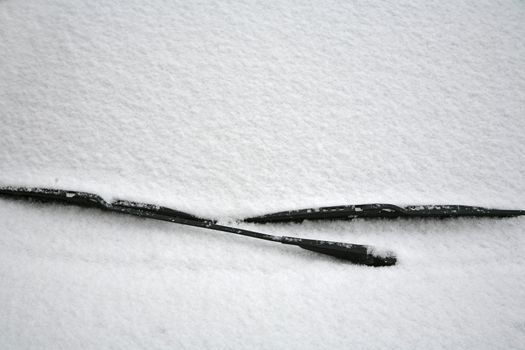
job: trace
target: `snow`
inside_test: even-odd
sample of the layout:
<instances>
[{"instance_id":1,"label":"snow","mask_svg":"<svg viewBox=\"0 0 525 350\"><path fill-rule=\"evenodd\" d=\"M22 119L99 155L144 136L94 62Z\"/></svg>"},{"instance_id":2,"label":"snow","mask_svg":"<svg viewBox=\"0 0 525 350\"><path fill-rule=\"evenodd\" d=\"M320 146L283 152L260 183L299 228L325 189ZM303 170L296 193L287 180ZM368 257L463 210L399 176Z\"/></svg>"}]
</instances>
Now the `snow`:
<instances>
[{"instance_id":1,"label":"snow","mask_svg":"<svg viewBox=\"0 0 525 350\"><path fill-rule=\"evenodd\" d=\"M152 1L5 1L0 3L0 185L56 187L97 193L104 198L148 202L231 223L233 219L290 209L383 202L400 205L457 204L525 209L525 40L525 5L516 1L437 2L318 2L282 1L277 3ZM525 218L489 219L365 221L266 225L243 224L239 227L270 233L371 245L395 251L400 263L388 269L356 266L293 247L88 209L0 200L0 348L5 349L134 348L239 349L394 348L519 349L525 344Z\"/></svg>"}]
</instances>

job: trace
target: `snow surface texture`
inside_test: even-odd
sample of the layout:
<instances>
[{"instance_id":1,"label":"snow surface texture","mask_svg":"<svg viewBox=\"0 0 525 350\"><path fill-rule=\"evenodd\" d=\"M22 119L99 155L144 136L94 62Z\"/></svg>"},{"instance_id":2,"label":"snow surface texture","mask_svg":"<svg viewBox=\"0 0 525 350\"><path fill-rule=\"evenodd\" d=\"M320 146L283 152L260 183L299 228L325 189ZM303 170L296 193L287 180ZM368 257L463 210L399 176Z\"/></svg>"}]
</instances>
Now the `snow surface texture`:
<instances>
[{"instance_id":1,"label":"snow surface texture","mask_svg":"<svg viewBox=\"0 0 525 350\"><path fill-rule=\"evenodd\" d=\"M294 2L79 1L2 0L0 10L0 184L54 187L95 192L107 197L150 202L221 220L303 207L384 202L399 204L461 204L523 209L525 205L525 4L521 1L498 1ZM389 269L355 266L300 249L192 228L77 208L0 200L0 348L5 349L129 349L364 348L377 349L438 348L519 349L525 344L525 219L491 219L363 221L280 225L241 225L264 232L376 245L396 251L400 264Z\"/></svg>"}]
</instances>

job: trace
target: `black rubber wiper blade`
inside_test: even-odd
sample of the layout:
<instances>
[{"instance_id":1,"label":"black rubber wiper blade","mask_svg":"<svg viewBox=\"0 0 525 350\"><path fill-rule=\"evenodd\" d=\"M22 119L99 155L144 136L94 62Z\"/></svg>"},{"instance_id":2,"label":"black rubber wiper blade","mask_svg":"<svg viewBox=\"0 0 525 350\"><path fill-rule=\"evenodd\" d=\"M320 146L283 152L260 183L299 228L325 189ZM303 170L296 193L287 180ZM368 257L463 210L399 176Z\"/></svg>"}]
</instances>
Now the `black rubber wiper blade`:
<instances>
[{"instance_id":1,"label":"black rubber wiper blade","mask_svg":"<svg viewBox=\"0 0 525 350\"><path fill-rule=\"evenodd\" d=\"M323 207L285 211L273 213L247 218L242 221L246 222L259 223L284 222L300 222L304 220L349 220L357 218L398 218L402 217L411 218L443 218L466 217L509 217L525 215L525 210L517 210L495 209L471 206L457 205L428 205L408 206L402 207L391 204L381 204L369 204Z\"/></svg>"},{"instance_id":2,"label":"black rubber wiper blade","mask_svg":"<svg viewBox=\"0 0 525 350\"><path fill-rule=\"evenodd\" d=\"M85 192L55 189L32 187L21 187L8 186L4 187L0 187L0 195L36 200L42 202L52 202L76 205L86 207L94 207L102 209L108 208L111 205L101 197L95 194Z\"/></svg>"},{"instance_id":3,"label":"black rubber wiper blade","mask_svg":"<svg viewBox=\"0 0 525 350\"><path fill-rule=\"evenodd\" d=\"M397 260L395 254L389 251L380 251L371 246L319 240L314 240L294 237L271 235L243 229L219 225L215 221L205 219L183 212L150 204L119 200L109 203L99 196L92 193L53 189L18 187L0 187L0 195L10 197L27 198L45 202L55 202L93 208L136 216L214 230L290 245L294 245L308 250L328 255L354 263L372 266L394 266Z\"/></svg>"},{"instance_id":4,"label":"black rubber wiper blade","mask_svg":"<svg viewBox=\"0 0 525 350\"><path fill-rule=\"evenodd\" d=\"M183 218L191 220L200 221L215 222L214 220L210 220L199 217L188 213L157 205L144 203L125 200L116 200L111 203L112 206L137 210L141 212L148 212L157 214L169 217L176 217Z\"/></svg>"},{"instance_id":5,"label":"black rubber wiper blade","mask_svg":"<svg viewBox=\"0 0 525 350\"><path fill-rule=\"evenodd\" d=\"M525 215L525 210L498 209L473 206L457 205L420 205L418 206L407 206L403 208L405 211L405 216L420 217L435 217L439 218L462 217L512 217Z\"/></svg>"},{"instance_id":6,"label":"black rubber wiper blade","mask_svg":"<svg viewBox=\"0 0 525 350\"><path fill-rule=\"evenodd\" d=\"M110 203L106 201L98 195L86 192L57 189L30 187L18 187L8 186L6 187L0 187L0 195L31 199L43 202L52 202L76 205L86 207L94 207L105 210L111 210L118 206L124 208L136 209L142 212L150 212L168 216L180 217L195 220L205 220L188 213L156 205L130 201L124 200L117 200Z\"/></svg>"}]
</instances>

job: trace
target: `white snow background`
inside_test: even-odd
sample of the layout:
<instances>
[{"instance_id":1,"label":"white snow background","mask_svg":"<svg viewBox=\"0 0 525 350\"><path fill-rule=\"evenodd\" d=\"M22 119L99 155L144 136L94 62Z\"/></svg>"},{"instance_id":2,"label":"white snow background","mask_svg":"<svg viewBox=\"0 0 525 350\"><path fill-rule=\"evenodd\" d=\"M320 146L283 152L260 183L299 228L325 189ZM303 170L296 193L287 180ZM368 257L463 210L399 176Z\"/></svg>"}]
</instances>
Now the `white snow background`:
<instances>
[{"instance_id":1,"label":"white snow background","mask_svg":"<svg viewBox=\"0 0 525 350\"><path fill-rule=\"evenodd\" d=\"M0 185L28 185L90 191L104 196L156 203L263 232L376 245L396 251L400 263L387 269L357 266L300 249L217 232L72 207L0 200L0 349L458 349L522 349L525 345L525 218L497 219L342 221L276 225L236 224L231 219L286 209L381 202L397 204L460 204L525 209L525 3L521 1L267 1L68 1L1 0L0 11Z\"/></svg>"}]
</instances>

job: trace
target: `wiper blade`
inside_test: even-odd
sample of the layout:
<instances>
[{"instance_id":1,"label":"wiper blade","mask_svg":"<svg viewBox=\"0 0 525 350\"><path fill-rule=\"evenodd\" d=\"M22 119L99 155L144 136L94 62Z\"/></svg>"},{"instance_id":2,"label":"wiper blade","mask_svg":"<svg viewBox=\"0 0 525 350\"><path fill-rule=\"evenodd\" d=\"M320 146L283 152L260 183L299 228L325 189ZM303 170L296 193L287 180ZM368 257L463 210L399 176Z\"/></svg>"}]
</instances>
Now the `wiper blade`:
<instances>
[{"instance_id":1,"label":"wiper blade","mask_svg":"<svg viewBox=\"0 0 525 350\"><path fill-rule=\"evenodd\" d=\"M525 210L516 210L494 209L479 207L459 205L430 205L408 206L402 207L390 204L364 204L362 205L336 206L285 211L247 218L242 221L246 222L259 223L282 222L300 222L304 220L350 220L356 218L443 218L468 217L509 217L525 215Z\"/></svg>"},{"instance_id":2,"label":"wiper blade","mask_svg":"<svg viewBox=\"0 0 525 350\"><path fill-rule=\"evenodd\" d=\"M191 214L176 210L156 205L136 202L123 200L117 200L111 203L106 202L103 198L95 194L85 192L56 189L25 187L10 187L0 187L0 195L4 195L29 198L43 202L57 202L67 204L72 204L85 207L94 207L105 210L109 210L115 207L134 209L144 212L150 212L168 216L174 216L194 220L204 220Z\"/></svg>"},{"instance_id":3,"label":"wiper blade","mask_svg":"<svg viewBox=\"0 0 525 350\"><path fill-rule=\"evenodd\" d=\"M354 263L372 266L386 266L395 265L397 260L395 254L389 251L380 251L371 246L330 241L306 239L294 237L271 235L243 229L220 225L212 220L203 219L187 213L151 204L120 200L108 202L98 195L90 193L56 189L17 187L0 187L0 195L11 197L27 198L45 202L55 202L85 207L89 207L136 216L214 230L290 245L294 245L304 249L328 255Z\"/></svg>"},{"instance_id":4,"label":"wiper blade","mask_svg":"<svg viewBox=\"0 0 525 350\"><path fill-rule=\"evenodd\" d=\"M103 198L95 194L84 192L55 189L53 189L30 187L18 187L8 186L6 187L0 187L0 195L32 199L43 202L56 202L86 207L94 207L104 209L110 205Z\"/></svg>"},{"instance_id":5,"label":"wiper blade","mask_svg":"<svg viewBox=\"0 0 525 350\"><path fill-rule=\"evenodd\" d=\"M110 206L125 209L133 210L141 213L140 216L144 216L143 212L144 213L151 213L164 216L171 217L175 217L182 218L190 220L198 221L202 221L215 223L215 221L198 217L194 215L184 212L165 207L152 204L143 203L124 200L117 200L112 202Z\"/></svg>"}]
</instances>

